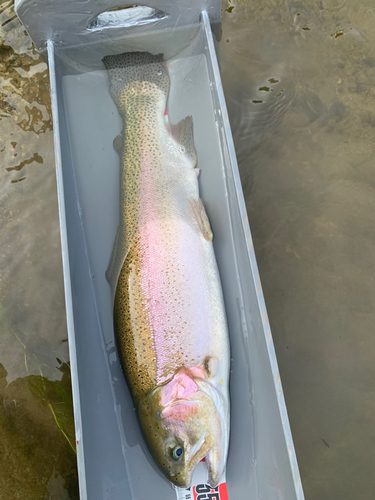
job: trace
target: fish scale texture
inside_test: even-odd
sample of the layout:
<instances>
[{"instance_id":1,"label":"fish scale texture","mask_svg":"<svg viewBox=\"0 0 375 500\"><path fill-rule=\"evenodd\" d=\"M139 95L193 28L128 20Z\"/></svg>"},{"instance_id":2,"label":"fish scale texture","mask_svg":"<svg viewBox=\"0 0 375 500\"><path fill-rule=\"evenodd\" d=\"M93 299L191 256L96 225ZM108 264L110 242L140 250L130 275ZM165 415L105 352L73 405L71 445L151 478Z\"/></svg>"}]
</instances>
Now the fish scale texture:
<instances>
[{"instance_id":1,"label":"fish scale texture","mask_svg":"<svg viewBox=\"0 0 375 500\"><path fill-rule=\"evenodd\" d=\"M192 209L192 200L199 202L199 192L191 116L175 126L166 127L164 115L169 88L169 77L160 55L155 56L145 53L132 53L105 57L104 61L109 73L111 94L123 119L122 141L115 141L121 159L120 176L120 224L107 277L111 285L113 295L115 336L122 367L137 408L143 407L143 418L138 414L155 457L159 452L150 442L175 426L176 415L186 420L188 414L197 420L195 428L207 428L207 436L200 449L208 451L215 438L209 435L210 422L207 415L215 408L215 397L199 393L203 403L199 406L188 403L167 410L161 406L151 415L152 402L140 405L144 398L153 397L159 402L158 390L171 381L178 371L187 370L179 383L183 385L188 378L209 379L209 387L222 403L226 442L229 431L229 402L228 389L229 367L229 344L221 284L212 244L202 232L202 221L197 220L200 214ZM161 422L155 434L150 433L156 419L163 412L168 418ZM186 454L196 446L191 441L202 439L193 433L185 445ZM184 475L179 471L182 485L198 456L196 452ZM205 367L211 357L218 361L210 365L219 367L213 375ZM173 477L173 462L168 470L164 456L160 461ZM191 394L182 385L174 394Z\"/></svg>"}]
</instances>

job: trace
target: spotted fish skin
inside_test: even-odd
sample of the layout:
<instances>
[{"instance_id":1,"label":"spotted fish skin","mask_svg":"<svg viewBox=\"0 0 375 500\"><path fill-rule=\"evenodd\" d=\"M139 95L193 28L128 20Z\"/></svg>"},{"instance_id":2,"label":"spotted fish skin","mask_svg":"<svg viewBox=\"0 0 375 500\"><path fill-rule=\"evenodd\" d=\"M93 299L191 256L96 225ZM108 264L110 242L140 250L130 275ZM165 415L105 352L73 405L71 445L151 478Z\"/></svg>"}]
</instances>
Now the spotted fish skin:
<instances>
[{"instance_id":1,"label":"spotted fish skin","mask_svg":"<svg viewBox=\"0 0 375 500\"><path fill-rule=\"evenodd\" d=\"M203 204L200 200L193 133L192 118L187 117L176 125L167 125L164 116L169 89L169 77L161 55L154 56L144 51L104 57L103 61L108 71L111 93L123 120L122 138L116 138L115 146L120 156L120 223L107 275L112 290L115 336L122 367L136 407L139 421L148 447L156 462L169 480L178 486L190 486L192 470L197 462L206 457L211 483L217 485L225 468L229 436L229 345L226 319L220 279L212 244L212 233Z\"/></svg>"}]
</instances>

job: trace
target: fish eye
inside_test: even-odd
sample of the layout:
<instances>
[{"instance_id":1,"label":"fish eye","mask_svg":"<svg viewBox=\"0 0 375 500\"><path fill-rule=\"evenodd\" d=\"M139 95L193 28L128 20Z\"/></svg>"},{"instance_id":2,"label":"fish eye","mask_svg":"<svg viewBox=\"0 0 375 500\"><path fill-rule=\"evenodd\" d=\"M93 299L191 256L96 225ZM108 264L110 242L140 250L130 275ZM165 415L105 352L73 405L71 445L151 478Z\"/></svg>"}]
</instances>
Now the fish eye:
<instances>
[{"instance_id":1,"label":"fish eye","mask_svg":"<svg viewBox=\"0 0 375 500\"><path fill-rule=\"evenodd\" d=\"M184 451L182 447L180 445L176 445L173 449L172 452L172 456L175 461L176 459L176 461L181 459L183 455Z\"/></svg>"}]
</instances>

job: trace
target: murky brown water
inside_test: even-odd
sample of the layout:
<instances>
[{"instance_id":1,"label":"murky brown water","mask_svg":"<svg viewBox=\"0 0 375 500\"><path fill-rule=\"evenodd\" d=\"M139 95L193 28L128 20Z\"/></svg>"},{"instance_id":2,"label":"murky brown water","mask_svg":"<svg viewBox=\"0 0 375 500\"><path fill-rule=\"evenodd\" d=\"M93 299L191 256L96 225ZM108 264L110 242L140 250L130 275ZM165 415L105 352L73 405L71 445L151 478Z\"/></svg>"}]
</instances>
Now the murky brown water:
<instances>
[{"instance_id":1,"label":"murky brown water","mask_svg":"<svg viewBox=\"0 0 375 500\"><path fill-rule=\"evenodd\" d=\"M368 500L374 496L375 480L372 471L375 460L375 334L375 288L374 277L375 255L375 168L374 163L375 141L375 3L367 0L311 0L292 2L281 0L238 1L225 4L221 50L221 67L253 237L285 393L302 479L307 500Z\"/></svg>"},{"instance_id":2,"label":"murky brown water","mask_svg":"<svg viewBox=\"0 0 375 500\"><path fill-rule=\"evenodd\" d=\"M220 61L254 241L284 387L306 498L310 500L370 500L375 490L375 481L372 469L375 462L375 361L374 221L375 171L373 164L375 144L375 7L371 0L311 0L291 2L284 0L224 0ZM65 317L47 69L14 15L11 0L0 2L0 336L0 466L0 499L63 500L78 498Z\"/></svg>"},{"instance_id":3,"label":"murky brown water","mask_svg":"<svg viewBox=\"0 0 375 500\"><path fill-rule=\"evenodd\" d=\"M0 286L0 499L42 500L46 499L63 500L78 498L72 402L64 303L53 150L53 141L47 67L33 48L29 38L16 18L11 1L1 1L0 7Z\"/></svg>"}]
</instances>

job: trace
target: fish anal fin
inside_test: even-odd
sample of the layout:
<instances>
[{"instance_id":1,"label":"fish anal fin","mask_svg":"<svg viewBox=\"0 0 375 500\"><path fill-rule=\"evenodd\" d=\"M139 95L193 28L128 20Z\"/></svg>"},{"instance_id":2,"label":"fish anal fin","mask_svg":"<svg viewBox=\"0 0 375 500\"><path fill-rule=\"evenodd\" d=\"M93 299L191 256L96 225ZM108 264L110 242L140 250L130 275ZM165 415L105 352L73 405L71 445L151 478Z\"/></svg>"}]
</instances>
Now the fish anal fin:
<instances>
[{"instance_id":1,"label":"fish anal fin","mask_svg":"<svg viewBox=\"0 0 375 500\"><path fill-rule=\"evenodd\" d=\"M191 160L194 168L197 162L197 155L194 143L193 127L193 123L192 116L188 116L176 124L169 124L170 132L173 137L183 148L184 152Z\"/></svg>"},{"instance_id":2,"label":"fish anal fin","mask_svg":"<svg viewBox=\"0 0 375 500\"><path fill-rule=\"evenodd\" d=\"M118 228L117 231L113 248L110 261L108 267L106 271L106 278L109 283L111 283L113 275L114 267L115 267L117 251L118 247L119 233L120 228Z\"/></svg>"},{"instance_id":3,"label":"fish anal fin","mask_svg":"<svg viewBox=\"0 0 375 500\"><path fill-rule=\"evenodd\" d=\"M212 241L213 235L208 217L205 208L201 199L196 200L190 196L189 202L193 212L194 217L204 237L208 241Z\"/></svg>"},{"instance_id":4,"label":"fish anal fin","mask_svg":"<svg viewBox=\"0 0 375 500\"><path fill-rule=\"evenodd\" d=\"M110 285L112 294L112 303L113 303L117 287L118 280L125 260L128 254L130 249L124 234L120 226L117 231L117 232L109 264L105 274L106 278Z\"/></svg>"}]
</instances>

